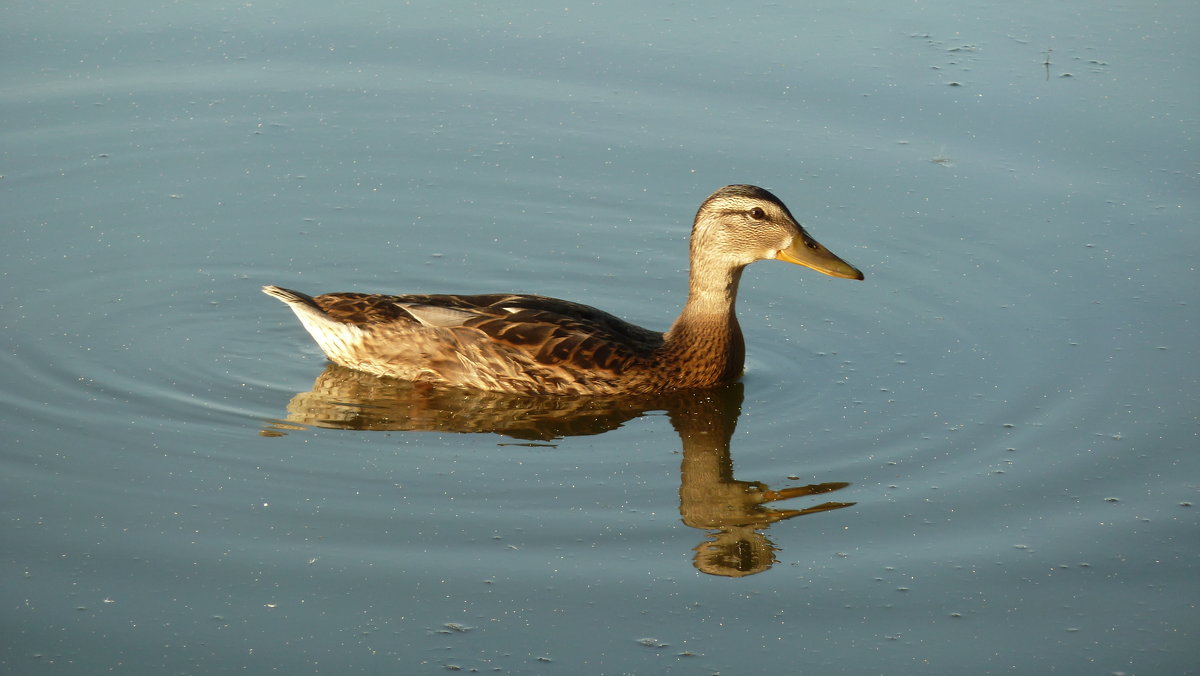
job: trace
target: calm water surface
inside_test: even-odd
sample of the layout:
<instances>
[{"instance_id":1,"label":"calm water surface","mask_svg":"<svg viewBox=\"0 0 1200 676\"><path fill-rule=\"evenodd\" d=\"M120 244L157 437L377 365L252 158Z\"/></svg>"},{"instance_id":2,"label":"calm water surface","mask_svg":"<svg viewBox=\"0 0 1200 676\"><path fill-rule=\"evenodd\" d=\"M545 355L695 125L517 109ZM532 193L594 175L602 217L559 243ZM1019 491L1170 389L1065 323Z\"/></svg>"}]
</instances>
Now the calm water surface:
<instances>
[{"instance_id":1,"label":"calm water surface","mask_svg":"<svg viewBox=\"0 0 1200 676\"><path fill-rule=\"evenodd\" d=\"M0 33L0 173L2 177L0 455L0 671L7 673L432 673L452 668L505 673L1196 673L1200 588L1197 302L1197 7L1192 3L992 3L975 1L825 8L534 4L523 7L363 4L338 9L282 3L180 5L9 3ZM831 279L796 267L764 262L748 270L738 309L751 353L742 384L709 394L638 401L550 401L447 397L330 369L287 309L258 291L267 282L308 291L535 292L595 304L648 327L666 328L686 294L686 229L703 196L734 181L772 188L820 241L867 272L863 284Z\"/></svg>"}]
</instances>

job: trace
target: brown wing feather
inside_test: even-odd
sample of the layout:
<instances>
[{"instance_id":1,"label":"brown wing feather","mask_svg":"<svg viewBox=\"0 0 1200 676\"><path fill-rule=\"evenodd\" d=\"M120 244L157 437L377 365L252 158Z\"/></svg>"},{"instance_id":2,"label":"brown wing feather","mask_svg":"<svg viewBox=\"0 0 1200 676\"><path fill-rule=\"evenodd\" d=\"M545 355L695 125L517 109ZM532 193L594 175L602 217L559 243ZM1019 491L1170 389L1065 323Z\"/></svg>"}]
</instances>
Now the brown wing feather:
<instances>
[{"instance_id":1,"label":"brown wing feather","mask_svg":"<svg viewBox=\"0 0 1200 676\"><path fill-rule=\"evenodd\" d=\"M542 296L510 296L489 307L489 316L469 321L466 325L481 330L495 341L530 353L538 363L590 370L608 370L618 374L632 364L646 359L662 345L662 334L639 327L593 307Z\"/></svg>"},{"instance_id":2,"label":"brown wing feather","mask_svg":"<svg viewBox=\"0 0 1200 676\"><path fill-rule=\"evenodd\" d=\"M417 320L403 308L406 304L442 307L469 312L475 316L463 322L462 327L481 331L497 344L530 354L538 363L588 370L602 369L620 373L633 364L645 359L662 345L662 335L627 322L594 307L544 296L513 294L451 295L410 295L396 296L354 293L337 293L316 296L311 301L335 321L361 325L378 325L393 322L418 324Z\"/></svg>"},{"instance_id":3,"label":"brown wing feather","mask_svg":"<svg viewBox=\"0 0 1200 676\"><path fill-rule=\"evenodd\" d=\"M367 324L396 321L414 321L413 317L393 301L398 297L373 294L351 293L332 293L313 297L312 301L333 320L353 324Z\"/></svg>"}]
</instances>

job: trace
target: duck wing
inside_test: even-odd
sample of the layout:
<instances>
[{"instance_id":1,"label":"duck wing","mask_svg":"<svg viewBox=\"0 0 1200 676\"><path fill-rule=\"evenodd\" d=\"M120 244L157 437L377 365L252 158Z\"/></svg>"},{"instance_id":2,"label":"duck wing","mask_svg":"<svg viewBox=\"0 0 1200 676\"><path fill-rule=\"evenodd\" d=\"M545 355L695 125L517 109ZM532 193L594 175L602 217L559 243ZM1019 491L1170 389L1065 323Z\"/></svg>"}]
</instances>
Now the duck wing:
<instances>
[{"instance_id":1,"label":"duck wing","mask_svg":"<svg viewBox=\"0 0 1200 676\"><path fill-rule=\"evenodd\" d=\"M539 295L513 294L451 295L411 295L395 296L349 293L315 296L311 301L333 320L369 328L395 323L415 325L434 331L449 331L458 335L459 342L485 338L496 346L528 354L538 363L588 371L599 370L620 373L633 364L645 359L663 344L662 334L635 325L591 306Z\"/></svg>"}]
</instances>

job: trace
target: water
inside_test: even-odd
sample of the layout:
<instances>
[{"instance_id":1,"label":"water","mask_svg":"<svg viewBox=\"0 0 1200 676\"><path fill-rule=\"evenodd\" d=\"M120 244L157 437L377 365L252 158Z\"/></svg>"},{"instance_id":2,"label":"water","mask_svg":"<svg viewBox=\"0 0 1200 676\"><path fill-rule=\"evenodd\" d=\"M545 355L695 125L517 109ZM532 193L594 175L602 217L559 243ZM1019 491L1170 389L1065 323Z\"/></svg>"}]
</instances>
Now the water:
<instances>
[{"instance_id":1,"label":"water","mask_svg":"<svg viewBox=\"0 0 1200 676\"><path fill-rule=\"evenodd\" d=\"M1187 3L1039 6L975 2L835 7L443 6L150 5L18 4L6 8L0 64L0 186L5 212L0 278L3 570L0 669L6 673L428 672L697 673L1195 673L1197 533L1196 183L1197 9ZM319 291L539 292L597 305L643 325L665 329L686 294L686 226L704 195L734 181L773 189L820 241L867 273L857 284L770 262L748 269L738 307L750 354L742 385L699 398L567 406L525 401L444 401L330 370L288 310L257 290L264 283Z\"/></svg>"}]
</instances>

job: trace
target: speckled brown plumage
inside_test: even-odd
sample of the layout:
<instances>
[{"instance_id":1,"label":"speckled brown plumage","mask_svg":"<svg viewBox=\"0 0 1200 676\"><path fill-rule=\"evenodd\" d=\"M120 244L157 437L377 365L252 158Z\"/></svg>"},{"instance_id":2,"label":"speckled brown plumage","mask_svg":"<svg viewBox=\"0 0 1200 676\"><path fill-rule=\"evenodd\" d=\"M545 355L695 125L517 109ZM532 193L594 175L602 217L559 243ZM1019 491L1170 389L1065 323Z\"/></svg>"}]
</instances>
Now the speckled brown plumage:
<instances>
[{"instance_id":1,"label":"speckled brown plumage","mask_svg":"<svg viewBox=\"0 0 1200 676\"><path fill-rule=\"evenodd\" d=\"M593 307L543 296L500 294L468 295L384 295L341 293L313 296L275 286L265 286L264 292L288 303L331 361L376 375L504 392L535 394L623 394L710 387L733 381L743 372L744 342L733 308L743 267L756 260L775 258L805 265L834 276L861 279L863 275L810 238L776 197L759 187L737 185L719 189L701 205L693 225L689 298L680 316L665 334L641 328Z\"/></svg>"}]
</instances>

